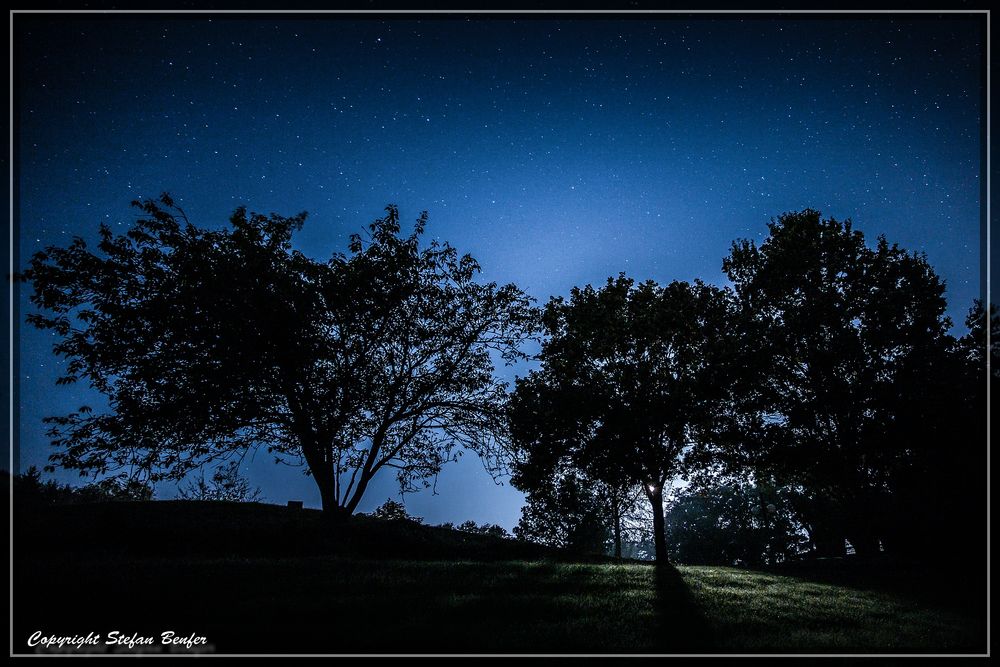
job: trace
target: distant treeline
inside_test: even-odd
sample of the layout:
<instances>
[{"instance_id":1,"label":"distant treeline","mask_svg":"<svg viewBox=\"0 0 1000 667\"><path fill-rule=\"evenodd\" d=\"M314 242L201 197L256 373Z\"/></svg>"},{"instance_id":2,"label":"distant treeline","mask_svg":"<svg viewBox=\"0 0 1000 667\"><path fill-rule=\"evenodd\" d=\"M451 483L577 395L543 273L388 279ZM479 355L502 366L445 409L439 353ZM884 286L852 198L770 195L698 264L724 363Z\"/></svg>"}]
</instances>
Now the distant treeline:
<instances>
[{"instance_id":1,"label":"distant treeline","mask_svg":"<svg viewBox=\"0 0 1000 667\"><path fill-rule=\"evenodd\" d=\"M10 481L14 495L19 505L36 506L43 505L61 505L116 501L136 501L151 500L154 496L154 491L149 484L138 480L130 480L113 477L79 486L62 483L51 479L43 481L39 470L32 465L26 472L15 475Z\"/></svg>"}]
</instances>

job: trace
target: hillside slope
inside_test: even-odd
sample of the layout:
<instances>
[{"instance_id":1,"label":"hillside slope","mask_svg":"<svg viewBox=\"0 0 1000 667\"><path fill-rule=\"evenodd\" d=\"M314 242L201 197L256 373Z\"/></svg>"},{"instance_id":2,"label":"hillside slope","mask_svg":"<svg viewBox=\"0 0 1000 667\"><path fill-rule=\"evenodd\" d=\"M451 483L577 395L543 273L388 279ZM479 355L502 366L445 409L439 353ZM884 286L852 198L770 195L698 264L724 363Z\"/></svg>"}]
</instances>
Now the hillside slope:
<instances>
[{"instance_id":1,"label":"hillside slope","mask_svg":"<svg viewBox=\"0 0 1000 667\"><path fill-rule=\"evenodd\" d=\"M404 521L385 521L357 515L344 522L332 522L318 510L288 508L269 504L190 501L150 501L31 507L16 507L14 541L19 549L49 553L70 552L98 552L150 556L196 555L201 556L305 556L332 555L371 558L507 560L548 558L564 560L577 557L537 545Z\"/></svg>"},{"instance_id":2,"label":"hillside slope","mask_svg":"<svg viewBox=\"0 0 1000 667\"><path fill-rule=\"evenodd\" d=\"M649 563L575 562L569 554L529 544L403 522L385 522L363 517L333 525L317 512L262 505L173 502L150 502L17 509L14 534L14 651L31 652L26 642L34 632L60 636L120 633L154 637L165 631L207 637L208 650L226 653L723 653L773 652L830 653L982 652L985 647L985 614L976 609L939 605L854 580L843 586L805 576L720 567L657 567ZM164 651L163 646L98 646L93 651Z\"/></svg>"}]
</instances>

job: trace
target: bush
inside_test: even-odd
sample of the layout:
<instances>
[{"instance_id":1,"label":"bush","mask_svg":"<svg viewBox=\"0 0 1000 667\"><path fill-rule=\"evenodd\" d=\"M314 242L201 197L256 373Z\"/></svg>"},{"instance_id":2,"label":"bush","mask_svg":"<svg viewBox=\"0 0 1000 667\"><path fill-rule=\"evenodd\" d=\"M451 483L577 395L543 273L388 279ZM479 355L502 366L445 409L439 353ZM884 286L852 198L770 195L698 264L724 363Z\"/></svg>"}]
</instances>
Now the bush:
<instances>
[{"instance_id":1,"label":"bush","mask_svg":"<svg viewBox=\"0 0 1000 667\"><path fill-rule=\"evenodd\" d=\"M110 477L79 487L63 484L53 480L42 481L40 471L32 465L26 472L13 476L13 490L16 501L27 504L42 505L58 505L118 501L148 501L154 497L154 490L147 481L121 476Z\"/></svg>"},{"instance_id":2,"label":"bush","mask_svg":"<svg viewBox=\"0 0 1000 667\"><path fill-rule=\"evenodd\" d=\"M408 520L419 524L424 520L420 517L415 517L408 514L403 504L388 498L384 504L374 510L370 516L377 519L395 521Z\"/></svg>"},{"instance_id":3,"label":"bush","mask_svg":"<svg viewBox=\"0 0 1000 667\"><path fill-rule=\"evenodd\" d=\"M235 502L258 502L263 499L263 495L259 487L251 487L247 478L239 472L239 461L233 461L227 464L220 465L215 471L210 481L206 482L203 469L199 478L190 482L185 488L179 489L178 494L181 499L188 500L222 501Z\"/></svg>"},{"instance_id":4,"label":"bush","mask_svg":"<svg viewBox=\"0 0 1000 667\"><path fill-rule=\"evenodd\" d=\"M445 524L445 527L453 528L460 531L469 533L493 536L497 538L508 539L512 538L511 534L500 525L484 523L478 526L475 521L469 520L455 527L450 524Z\"/></svg>"}]
</instances>

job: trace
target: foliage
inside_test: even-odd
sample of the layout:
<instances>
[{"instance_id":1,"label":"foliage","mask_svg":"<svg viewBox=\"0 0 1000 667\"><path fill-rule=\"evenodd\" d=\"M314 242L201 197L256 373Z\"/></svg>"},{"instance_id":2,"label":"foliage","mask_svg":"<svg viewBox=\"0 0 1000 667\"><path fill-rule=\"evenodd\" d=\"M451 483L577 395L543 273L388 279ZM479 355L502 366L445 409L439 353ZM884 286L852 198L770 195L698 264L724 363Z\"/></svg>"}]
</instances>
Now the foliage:
<instances>
[{"instance_id":1,"label":"foliage","mask_svg":"<svg viewBox=\"0 0 1000 667\"><path fill-rule=\"evenodd\" d=\"M726 400L733 387L726 381L734 335L730 322L730 292L704 283L673 282L663 288L650 280L639 285L622 275L600 288L574 288L568 301L556 296L546 306L542 319L546 337L539 356L543 367L518 380L510 409L511 431L517 453L513 483L521 489L536 489L562 467L575 468L619 493L640 484L652 506L658 560L666 560L662 508L664 484L688 471L702 446L728 430L731 422Z\"/></svg>"},{"instance_id":2,"label":"foliage","mask_svg":"<svg viewBox=\"0 0 1000 667\"><path fill-rule=\"evenodd\" d=\"M606 507L590 485L579 475L570 473L560 477L549 484L541 485L527 493L526 502L521 511L521 517L513 532L516 537L546 545L565 549L578 553L604 554L607 549L607 543L611 538Z\"/></svg>"},{"instance_id":3,"label":"foliage","mask_svg":"<svg viewBox=\"0 0 1000 667\"><path fill-rule=\"evenodd\" d=\"M469 533L489 536L502 539L509 539L512 537L505 528L497 524L491 524L487 523L479 524L472 520L468 520L455 527L456 530Z\"/></svg>"},{"instance_id":4,"label":"foliage","mask_svg":"<svg viewBox=\"0 0 1000 667\"><path fill-rule=\"evenodd\" d=\"M956 340L952 338L946 355L924 359L922 365L912 369L900 388L892 438L887 444L902 452L890 471L891 499L884 511L886 527L882 538L886 548L901 553L921 554L939 561L944 560L985 567L987 526L988 448L986 391L988 382L996 392L998 371L996 347L990 352L992 373L987 380L986 312L981 302L976 301L965 322L969 332ZM1000 321L994 305L990 310L991 340L1000 332Z\"/></svg>"},{"instance_id":5,"label":"foliage","mask_svg":"<svg viewBox=\"0 0 1000 667\"><path fill-rule=\"evenodd\" d=\"M480 535L484 535L502 539L512 539L513 537L506 529L499 525L486 523L478 524L473 520L468 520L456 526L452 521L440 524L439 528Z\"/></svg>"},{"instance_id":6,"label":"foliage","mask_svg":"<svg viewBox=\"0 0 1000 667\"><path fill-rule=\"evenodd\" d=\"M404 520L418 523L422 523L423 519L420 517L416 517L409 514L402 503L387 498L387 501L373 511L370 516L377 519L389 521L400 521Z\"/></svg>"},{"instance_id":7,"label":"foliage","mask_svg":"<svg viewBox=\"0 0 1000 667\"><path fill-rule=\"evenodd\" d=\"M986 374L988 359L990 369L989 378L991 383L995 383L1000 377L1000 347L994 342L1000 334L1000 312L995 304L990 305L988 319L984 303L977 299L970 309L965 322L969 332L958 341L958 351L974 373ZM989 343L987 339L987 320L989 324Z\"/></svg>"},{"instance_id":8,"label":"foliage","mask_svg":"<svg viewBox=\"0 0 1000 667\"><path fill-rule=\"evenodd\" d=\"M533 334L536 312L515 285L477 284L478 263L445 243L420 244L427 218L422 214L410 236L402 236L396 207L370 225L366 236L352 235L347 256L335 254L327 262L310 259L292 247L292 235L303 226L305 216L259 215L238 207L225 230L197 228L167 194L156 201L134 202L143 215L124 236L102 225L96 254L82 238L36 253L20 277L33 285L31 324L58 336L54 351L68 362L60 384L83 380L107 396L110 410L97 415L86 405L70 415L50 417L54 466L96 473L138 468L152 479L182 479L191 470L262 445L280 462L305 463L319 488L325 510L353 513L372 478L384 468L394 469L402 489L429 482L462 445L490 457L503 430L504 385L493 376L493 356L508 363L524 357L518 347Z\"/></svg>"},{"instance_id":9,"label":"foliage","mask_svg":"<svg viewBox=\"0 0 1000 667\"><path fill-rule=\"evenodd\" d=\"M874 553L887 522L882 509L888 507L894 471L911 457L911 445L897 437L899 425L911 418L914 426L924 421L910 410L919 394L941 396L930 377L934 369L947 363L949 319L945 316L944 285L921 254L909 253L881 237L871 249L849 220L822 219L816 210L781 215L769 224L769 236L760 246L749 240L737 241L722 266L735 287L741 309L740 327L744 335L743 366L757 379L741 397L742 407L757 425L738 446L722 452L722 457L754 469L759 477L809 491L817 509L803 520L833 535L833 545L847 537L861 553Z\"/></svg>"},{"instance_id":10,"label":"foliage","mask_svg":"<svg viewBox=\"0 0 1000 667\"><path fill-rule=\"evenodd\" d=\"M17 502L26 504L57 505L116 501L146 501L154 498L154 489L146 482L125 477L110 477L78 487L60 483L52 479L41 481L41 472L33 465L26 472L13 476L13 493Z\"/></svg>"},{"instance_id":11,"label":"foliage","mask_svg":"<svg viewBox=\"0 0 1000 667\"><path fill-rule=\"evenodd\" d=\"M676 561L687 564L707 564L759 566L780 563L798 556L805 543L801 528L797 525L785 491L734 481L706 488L688 487L670 504L667 513L667 540Z\"/></svg>"},{"instance_id":12,"label":"foliage","mask_svg":"<svg viewBox=\"0 0 1000 667\"><path fill-rule=\"evenodd\" d=\"M248 479L240 473L238 460L233 460L216 468L210 480L206 481L203 469L197 478L189 481L186 487L179 489L178 494L180 498L187 500L220 501L237 502L260 502L263 498L263 494L259 487L252 487Z\"/></svg>"}]
</instances>

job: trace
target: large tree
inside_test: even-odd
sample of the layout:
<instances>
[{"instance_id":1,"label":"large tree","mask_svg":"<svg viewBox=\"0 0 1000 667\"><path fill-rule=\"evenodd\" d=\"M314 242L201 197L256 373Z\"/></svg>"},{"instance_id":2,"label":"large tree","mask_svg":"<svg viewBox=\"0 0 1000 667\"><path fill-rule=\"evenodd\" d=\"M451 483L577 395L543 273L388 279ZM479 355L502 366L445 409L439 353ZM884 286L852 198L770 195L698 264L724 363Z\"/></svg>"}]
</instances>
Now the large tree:
<instances>
[{"instance_id":1,"label":"large tree","mask_svg":"<svg viewBox=\"0 0 1000 667\"><path fill-rule=\"evenodd\" d=\"M698 281L692 284L676 281L662 287L651 281L638 284L622 275L597 290L591 286L572 289L569 301L557 296L547 304L542 318L546 337L540 354L541 368L518 381L511 407L512 437L522 455L522 468L544 470L558 469L559 462L585 472L589 478L605 483L608 488L627 488L627 483L641 484L652 510L657 561L667 561L663 511L664 485L685 471L685 464L698 445L716 436L726 422L726 398L731 388L724 378L732 343L728 291Z\"/></svg>"},{"instance_id":2,"label":"large tree","mask_svg":"<svg viewBox=\"0 0 1000 667\"><path fill-rule=\"evenodd\" d=\"M351 236L349 253L318 262L293 248L292 237L306 217L263 216L238 208L225 229L195 227L166 194L157 201L135 202L144 214L124 236L102 225L96 253L81 239L36 253L21 277L35 288L30 298L38 308L28 322L58 335L54 351L68 361L62 383L84 380L107 397L108 409L96 413L89 408L49 419L56 447L51 464L96 474L125 469L142 472L152 480L182 478L190 469L253 447L265 446L280 461L303 461L319 487L324 509L340 514L354 512L372 478L384 468L394 469L405 488L434 476L462 444L486 455L503 425L505 386L494 377L493 357L509 363L523 356L519 345L533 333L537 313L517 287L476 282L477 262L445 243L420 244L427 216L422 214L411 235L402 235L394 205L362 235Z\"/></svg>"},{"instance_id":3,"label":"large tree","mask_svg":"<svg viewBox=\"0 0 1000 667\"><path fill-rule=\"evenodd\" d=\"M1000 333L1000 323L994 306L988 321L984 306L977 300L966 319L967 333L951 342L946 354L924 359L903 369L895 399L893 434L888 441L899 453L890 469L891 501L887 518L887 547L902 552L925 555L937 561L952 559L966 564L982 563L986 553L988 468L986 327L989 320L992 340ZM990 355L992 391L996 390L998 372L997 355L995 347Z\"/></svg>"},{"instance_id":4,"label":"large tree","mask_svg":"<svg viewBox=\"0 0 1000 667\"><path fill-rule=\"evenodd\" d=\"M849 220L823 219L817 210L782 215L769 224L769 235L760 245L748 240L736 242L722 266L734 284L741 305L743 334L747 342L745 364L759 378L751 405L759 414L759 438L746 437L741 460L752 464L760 477L803 490L811 500L804 522L813 527L813 537L831 550L842 550L845 536L861 554L876 551L884 530L895 469L912 454L916 443L899 435L920 423L912 408L919 393L925 406L944 400L944 388L929 381L928 367L945 362L951 338L945 335L951 323L945 315L944 286L923 255L906 251L880 237L872 248Z\"/></svg>"}]
</instances>

